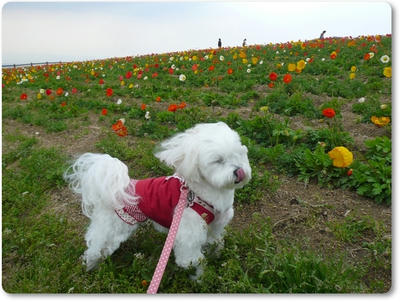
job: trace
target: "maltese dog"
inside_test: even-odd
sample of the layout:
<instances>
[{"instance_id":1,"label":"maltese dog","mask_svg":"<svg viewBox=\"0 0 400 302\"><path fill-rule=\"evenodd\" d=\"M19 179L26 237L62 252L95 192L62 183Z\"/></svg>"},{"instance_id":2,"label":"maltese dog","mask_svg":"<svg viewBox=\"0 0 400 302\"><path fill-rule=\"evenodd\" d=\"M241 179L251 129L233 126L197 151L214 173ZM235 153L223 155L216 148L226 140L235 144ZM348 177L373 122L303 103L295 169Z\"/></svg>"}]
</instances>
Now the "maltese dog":
<instances>
[{"instance_id":1,"label":"maltese dog","mask_svg":"<svg viewBox=\"0 0 400 302\"><path fill-rule=\"evenodd\" d=\"M235 189L243 187L251 179L251 169L248 159L246 146L242 145L238 134L222 122L206 124L199 124L162 142L155 154L157 158L175 170L175 174L171 176L138 180L129 178L127 166L119 160L108 155L88 153L81 155L65 173L64 177L74 192L82 195L82 211L91 221L85 236L87 248L82 258L88 270L94 269L100 260L110 255L148 218L157 230L166 232L171 224L174 212L182 190L187 190L187 205L184 210L173 247L176 264L182 268L196 267L196 277L200 276L202 272L201 262L204 257L202 249L207 244L216 244L219 249L223 247L224 228L230 222L234 213L233 206Z\"/></svg>"}]
</instances>

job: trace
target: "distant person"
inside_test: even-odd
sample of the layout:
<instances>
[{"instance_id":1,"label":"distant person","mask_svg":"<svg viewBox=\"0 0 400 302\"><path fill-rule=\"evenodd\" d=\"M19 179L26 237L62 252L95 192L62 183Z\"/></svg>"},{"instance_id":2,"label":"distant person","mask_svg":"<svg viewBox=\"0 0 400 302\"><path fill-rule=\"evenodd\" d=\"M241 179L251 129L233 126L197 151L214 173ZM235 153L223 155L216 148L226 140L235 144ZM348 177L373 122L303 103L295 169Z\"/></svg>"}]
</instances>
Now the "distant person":
<instances>
[{"instance_id":1,"label":"distant person","mask_svg":"<svg viewBox=\"0 0 400 302\"><path fill-rule=\"evenodd\" d=\"M218 43L218 47L221 48L222 47L222 43L220 38L219 37Z\"/></svg>"},{"instance_id":2,"label":"distant person","mask_svg":"<svg viewBox=\"0 0 400 302\"><path fill-rule=\"evenodd\" d=\"M320 39L324 39L324 35L326 32L326 30L325 30L321 33L320 38Z\"/></svg>"},{"instance_id":3,"label":"distant person","mask_svg":"<svg viewBox=\"0 0 400 302\"><path fill-rule=\"evenodd\" d=\"M247 38L246 40L246 37L243 41L242 46L245 47L246 45Z\"/></svg>"}]
</instances>

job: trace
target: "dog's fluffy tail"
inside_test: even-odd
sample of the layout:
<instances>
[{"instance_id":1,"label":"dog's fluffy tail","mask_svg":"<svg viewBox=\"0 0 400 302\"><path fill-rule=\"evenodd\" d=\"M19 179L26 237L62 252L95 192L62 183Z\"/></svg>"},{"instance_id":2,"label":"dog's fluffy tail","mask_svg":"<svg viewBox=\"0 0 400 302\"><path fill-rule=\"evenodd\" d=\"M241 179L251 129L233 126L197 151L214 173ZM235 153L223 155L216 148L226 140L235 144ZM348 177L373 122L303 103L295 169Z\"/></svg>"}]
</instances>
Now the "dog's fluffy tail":
<instances>
[{"instance_id":1,"label":"dog's fluffy tail","mask_svg":"<svg viewBox=\"0 0 400 302\"><path fill-rule=\"evenodd\" d=\"M82 195L82 211L87 217L91 217L93 211L96 207L100 207L114 209L123 205L123 201L135 203L137 198L128 194L126 190L130 184L130 179L127 166L119 160L106 154L85 153L78 158L64 173L64 179L68 182L71 189L75 192Z\"/></svg>"}]
</instances>

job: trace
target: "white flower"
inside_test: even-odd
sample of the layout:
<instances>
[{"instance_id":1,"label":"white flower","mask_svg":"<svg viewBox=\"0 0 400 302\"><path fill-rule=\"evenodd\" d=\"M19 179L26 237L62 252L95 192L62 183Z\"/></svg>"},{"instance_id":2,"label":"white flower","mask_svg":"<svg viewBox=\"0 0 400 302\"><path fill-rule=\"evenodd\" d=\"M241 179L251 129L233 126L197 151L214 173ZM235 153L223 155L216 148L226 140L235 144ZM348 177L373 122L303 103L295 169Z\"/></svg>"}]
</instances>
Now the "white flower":
<instances>
[{"instance_id":1,"label":"white flower","mask_svg":"<svg viewBox=\"0 0 400 302\"><path fill-rule=\"evenodd\" d=\"M310 60L310 58L306 58L306 62L309 62Z\"/></svg>"},{"instance_id":2,"label":"white flower","mask_svg":"<svg viewBox=\"0 0 400 302\"><path fill-rule=\"evenodd\" d=\"M125 124L125 120L126 119L122 118L120 119L119 120L123 123L121 124Z\"/></svg>"},{"instance_id":3,"label":"white flower","mask_svg":"<svg viewBox=\"0 0 400 302\"><path fill-rule=\"evenodd\" d=\"M387 108L387 104L381 104L380 107L383 111L384 110Z\"/></svg>"},{"instance_id":4,"label":"white flower","mask_svg":"<svg viewBox=\"0 0 400 302\"><path fill-rule=\"evenodd\" d=\"M207 60L209 60L207 59L209 58L207 54L205 57L204 55L204 59Z\"/></svg>"},{"instance_id":5,"label":"white flower","mask_svg":"<svg viewBox=\"0 0 400 302\"><path fill-rule=\"evenodd\" d=\"M323 58L320 60L325 61L325 58Z\"/></svg>"},{"instance_id":6,"label":"white flower","mask_svg":"<svg viewBox=\"0 0 400 302\"><path fill-rule=\"evenodd\" d=\"M39 93L40 92L42 94L46 93L45 92L45 90L44 89L40 89Z\"/></svg>"},{"instance_id":7,"label":"white flower","mask_svg":"<svg viewBox=\"0 0 400 302\"><path fill-rule=\"evenodd\" d=\"M374 53L372 52L369 53L370 59L374 57Z\"/></svg>"},{"instance_id":8,"label":"white flower","mask_svg":"<svg viewBox=\"0 0 400 302\"><path fill-rule=\"evenodd\" d=\"M73 65L73 68L76 69L79 67L77 65Z\"/></svg>"},{"instance_id":9,"label":"white flower","mask_svg":"<svg viewBox=\"0 0 400 302\"><path fill-rule=\"evenodd\" d=\"M142 79L145 80L149 79L148 78L148 76L146 76Z\"/></svg>"},{"instance_id":10,"label":"white flower","mask_svg":"<svg viewBox=\"0 0 400 302\"><path fill-rule=\"evenodd\" d=\"M358 103L364 103L365 101L365 97L362 97L358 99Z\"/></svg>"},{"instance_id":11,"label":"white flower","mask_svg":"<svg viewBox=\"0 0 400 302\"><path fill-rule=\"evenodd\" d=\"M224 56L220 55L222 56L219 57L220 61L224 61Z\"/></svg>"},{"instance_id":12,"label":"white flower","mask_svg":"<svg viewBox=\"0 0 400 302\"><path fill-rule=\"evenodd\" d=\"M183 74L182 73L179 77L179 80L183 82L186 80L186 76Z\"/></svg>"},{"instance_id":13,"label":"white flower","mask_svg":"<svg viewBox=\"0 0 400 302\"><path fill-rule=\"evenodd\" d=\"M58 74L56 77L56 80L59 80L60 78L60 76Z\"/></svg>"},{"instance_id":14,"label":"white flower","mask_svg":"<svg viewBox=\"0 0 400 302\"><path fill-rule=\"evenodd\" d=\"M279 54L279 51L276 51L276 54Z\"/></svg>"},{"instance_id":15,"label":"white flower","mask_svg":"<svg viewBox=\"0 0 400 302\"><path fill-rule=\"evenodd\" d=\"M121 98L120 100L119 98L116 103L118 104L116 105L120 105L122 102Z\"/></svg>"},{"instance_id":16,"label":"white flower","mask_svg":"<svg viewBox=\"0 0 400 302\"><path fill-rule=\"evenodd\" d=\"M263 64L263 60L262 59L259 63L261 66Z\"/></svg>"},{"instance_id":17,"label":"white flower","mask_svg":"<svg viewBox=\"0 0 400 302\"><path fill-rule=\"evenodd\" d=\"M380 59L381 62L385 64L389 62L390 61L390 57L387 55L383 55Z\"/></svg>"},{"instance_id":18,"label":"white flower","mask_svg":"<svg viewBox=\"0 0 400 302\"><path fill-rule=\"evenodd\" d=\"M169 60L170 62L174 61L174 57L170 57Z\"/></svg>"},{"instance_id":19,"label":"white flower","mask_svg":"<svg viewBox=\"0 0 400 302\"><path fill-rule=\"evenodd\" d=\"M65 94L65 96L66 98L69 94L67 91Z\"/></svg>"},{"instance_id":20,"label":"white flower","mask_svg":"<svg viewBox=\"0 0 400 302\"><path fill-rule=\"evenodd\" d=\"M149 120L150 118L150 113L148 110L145 115L145 119Z\"/></svg>"},{"instance_id":21,"label":"white flower","mask_svg":"<svg viewBox=\"0 0 400 302\"><path fill-rule=\"evenodd\" d=\"M176 69L176 67L174 63L171 67L172 69Z\"/></svg>"},{"instance_id":22,"label":"white flower","mask_svg":"<svg viewBox=\"0 0 400 302\"><path fill-rule=\"evenodd\" d=\"M247 73L251 73L251 69L249 69L251 68L247 69Z\"/></svg>"},{"instance_id":23,"label":"white flower","mask_svg":"<svg viewBox=\"0 0 400 302\"><path fill-rule=\"evenodd\" d=\"M248 68L251 67L251 64L248 64L247 66Z\"/></svg>"}]
</instances>

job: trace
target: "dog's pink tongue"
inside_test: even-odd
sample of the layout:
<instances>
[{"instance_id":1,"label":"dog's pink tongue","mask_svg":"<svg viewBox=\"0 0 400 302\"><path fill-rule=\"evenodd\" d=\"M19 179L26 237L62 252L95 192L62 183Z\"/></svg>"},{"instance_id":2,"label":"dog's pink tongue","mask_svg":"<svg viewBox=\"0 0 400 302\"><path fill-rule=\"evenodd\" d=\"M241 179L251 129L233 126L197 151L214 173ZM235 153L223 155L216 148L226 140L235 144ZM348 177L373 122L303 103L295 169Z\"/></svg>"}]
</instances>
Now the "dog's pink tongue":
<instances>
[{"instance_id":1,"label":"dog's pink tongue","mask_svg":"<svg viewBox=\"0 0 400 302\"><path fill-rule=\"evenodd\" d=\"M241 182L245 177L245 173L243 169L241 168L237 170L236 173L237 178L237 182Z\"/></svg>"}]
</instances>

